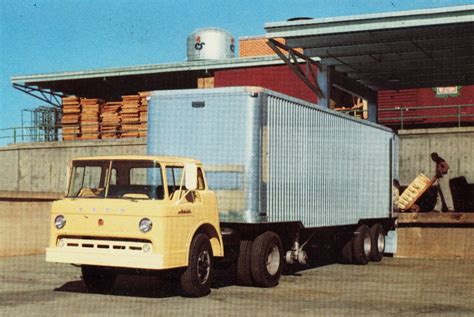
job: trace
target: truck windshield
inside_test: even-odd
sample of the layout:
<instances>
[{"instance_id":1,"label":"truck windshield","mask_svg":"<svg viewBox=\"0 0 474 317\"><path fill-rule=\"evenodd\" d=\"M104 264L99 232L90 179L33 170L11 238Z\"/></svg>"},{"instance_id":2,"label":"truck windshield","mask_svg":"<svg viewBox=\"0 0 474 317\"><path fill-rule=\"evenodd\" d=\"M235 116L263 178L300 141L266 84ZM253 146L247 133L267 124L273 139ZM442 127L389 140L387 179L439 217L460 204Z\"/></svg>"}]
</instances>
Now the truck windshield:
<instances>
[{"instance_id":1,"label":"truck windshield","mask_svg":"<svg viewBox=\"0 0 474 317\"><path fill-rule=\"evenodd\" d=\"M68 197L95 198L112 198L135 199L164 199L163 181L161 166L157 162L151 161L120 160L108 161L90 160L92 161L77 161L73 162L71 180L68 192Z\"/></svg>"}]
</instances>

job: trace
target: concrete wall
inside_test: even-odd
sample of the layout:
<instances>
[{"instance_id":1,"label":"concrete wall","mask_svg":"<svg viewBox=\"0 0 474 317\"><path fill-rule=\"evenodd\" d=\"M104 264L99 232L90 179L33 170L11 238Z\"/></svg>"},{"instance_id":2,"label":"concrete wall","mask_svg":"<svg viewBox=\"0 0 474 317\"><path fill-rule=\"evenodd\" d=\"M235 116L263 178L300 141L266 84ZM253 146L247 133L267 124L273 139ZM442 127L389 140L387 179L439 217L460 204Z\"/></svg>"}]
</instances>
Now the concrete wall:
<instances>
[{"instance_id":1,"label":"concrete wall","mask_svg":"<svg viewBox=\"0 0 474 317\"><path fill-rule=\"evenodd\" d=\"M42 192L64 192L66 181L66 167L69 160L75 157L116 154L146 154L146 139L124 139L120 140L56 142L11 145L0 148L0 190ZM470 183L474 182L474 127L465 127L463 128L451 128L400 130L400 180L402 185L408 185L419 173L423 173L430 177L434 175L435 164L431 161L430 152L438 152L450 165L449 177L465 176Z\"/></svg>"},{"instance_id":2,"label":"concrete wall","mask_svg":"<svg viewBox=\"0 0 474 317\"><path fill-rule=\"evenodd\" d=\"M48 244L49 239L50 215L51 203L55 200L60 199L62 195L47 193L8 192L0 191L0 257L7 256L17 256L43 253Z\"/></svg>"},{"instance_id":3,"label":"concrete wall","mask_svg":"<svg viewBox=\"0 0 474 317\"><path fill-rule=\"evenodd\" d=\"M124 139L123 140L56 142L9 145L0 149L0 190L43 192L61 192L65 190L66 167L69 160L76 157L100 155L141 154L146 154L146 139ZM409 184L419 173L423 173L430 177L434 174L435 164L431 161L430 153L437 152L450 164L450 177L465 176L469 182L474 182L474 127L458 128L399 130L400 142L400 180L403 185Z\"/></svg>"},{"instance_id":4,"label":"concrete wall","mask_svg":"<svg viewBox=\"0 0 474 317\"><path fill-rule=\"evenodd\" d=\"M469 183L474 183L474 127L465 127L461 128L447 128L427 129L399 130L400 142L400 181L402 185L408 185L419 173L423 173L431 178L435 173L435 165L430 157L430 153L436 152L447 161L450 167L449 173L449 177L465 176Z\"/></svg>"},{"instance_id":5,"label":"concrete wall","mask_svg":"<svg viewBox=\"0 0 474 317\"><path fill-rule=\"evenodd\" d=\"M106 155L135 154L146 154L146 139L124 139L122 140L114 140L57 142L22 144L12 145L0 148L0 190L35 192L61 192L65 191L66 181L66 168L68 163L72 158L88 156Z\"/></svg>"}]
</instances>

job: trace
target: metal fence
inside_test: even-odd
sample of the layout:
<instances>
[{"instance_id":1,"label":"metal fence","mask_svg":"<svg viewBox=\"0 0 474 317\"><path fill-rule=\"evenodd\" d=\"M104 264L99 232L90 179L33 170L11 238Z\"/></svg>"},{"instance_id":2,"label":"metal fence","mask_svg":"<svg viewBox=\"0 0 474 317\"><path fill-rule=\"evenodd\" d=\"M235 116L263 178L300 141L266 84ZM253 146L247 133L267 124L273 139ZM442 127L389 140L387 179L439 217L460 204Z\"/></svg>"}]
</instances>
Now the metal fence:
<instances>
[{"instance_id":1,"label":"metal fence","mask_svg":"<svg viewBox=\"0 0 474 317\"><path fill-rule=\"evenodd\" d=\"M403 129L409 126L420 124L426 124L447 123L456 124L457 127L461 127L463 123L469 122L474 124L474 104L464 104L460 105L432 106L424 106L408 107L400 106L398 107L378 109L379 117L378 123L391 126L398 125ZM386 117L382 115L385 113L393 113L393 116ZM437 112L437 114L433 114L433 112Z\"/></svg>"},{"instance_id":2,"label":"metal fence","mask_svg":"<svg viewBox=\"0 0 474 317\"><path fill-rule=\"evenodd\" d=\"M460 127L467 123L474 124L474 104L464 104L460 105L434 106L423 106L407 107L401 106L390 108L379 108L378 111L379 116L378 123L388 126L400 126L401 129L408 128L416 128L416 125L425 124L448 123ZM99 122L99 132L81 132L79 127L71 133L64 133L62 129L62 125L48 125L46 129L41 125L36 124L34 125L5 128L0 129L0 145L21 143L28 142L44 142L61 141L65 138L73 140L90 140L103 137L108 139L121 138L121 133L139 133L145 136L146 131L141 128L115 131L116 137L109 137L114 132L106 131L102 131L102 126ZM338 111L361 119L364 115L364 110L360 109L349 109ZM85 124L80 127L96 126L96 124L87 125ZM433 114L433 111L438 112L438 114Z\"/></svg>"},{"instance_id":3,"label":"metal fence","mask_svg":"<svg viewBox=\"0 0 474 317\"><path fill-rule=\"evenodd\" d=\"M63 125L54 125L47 128L49 129L44 129L36 125L5 128L0 129L0 145L22 143L47 142L62 141L65 139L74 141L75 140L115 139L122 138L122 134L127 133L138 133L140 137L145 137L147 131L137 127L137 129L118 130L115 132L105 131L101 131L102 126L98 125L99 132L86 132L81 130L82 128L93 127L97 127L97 124L91 124L89 125L85 124L73 129L73 132L63 133Z\"/></svg>"}]
</instances>

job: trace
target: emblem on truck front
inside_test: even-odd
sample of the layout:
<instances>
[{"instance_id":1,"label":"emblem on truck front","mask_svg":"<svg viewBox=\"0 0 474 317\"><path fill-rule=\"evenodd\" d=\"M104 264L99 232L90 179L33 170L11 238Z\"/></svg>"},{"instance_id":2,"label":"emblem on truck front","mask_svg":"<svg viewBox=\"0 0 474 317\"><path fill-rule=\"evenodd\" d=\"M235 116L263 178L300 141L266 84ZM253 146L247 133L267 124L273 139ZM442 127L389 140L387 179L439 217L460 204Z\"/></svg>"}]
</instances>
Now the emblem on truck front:
<instances>
[{"instance_id":1,"label":"emblem on truck front","mask_svg":"<svg viewBox=\"0 0 474 317\"><path fill-rule=\"evenodd\" d=\"M193 212L189 209L183 209L179 211L178 210L178 214L190 214Z\"/></svg>"}]
</instances>

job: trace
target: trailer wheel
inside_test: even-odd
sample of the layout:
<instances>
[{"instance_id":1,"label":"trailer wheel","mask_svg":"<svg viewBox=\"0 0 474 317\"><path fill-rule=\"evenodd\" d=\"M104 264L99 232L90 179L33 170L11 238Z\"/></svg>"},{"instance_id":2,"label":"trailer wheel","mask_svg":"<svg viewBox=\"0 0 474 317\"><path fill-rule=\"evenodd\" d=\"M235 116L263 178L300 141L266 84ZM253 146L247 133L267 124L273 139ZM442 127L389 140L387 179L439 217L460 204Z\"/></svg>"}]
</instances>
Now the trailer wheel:
<instances>
[{"instance_id":1,"label":"trailer wheel","mask_svg":"<svg viewBox=\"0 0 474 317\"><path fill-rule=\"evenodd\" d=\"M252 241L248 240L240 240L240 246L239 255L237 261L237 279L239 284L243 286L253 286L253 281L251 271L251 255Z\"/></svg>"},{"instance_id":2,"label":"trailer wheel","mask_svg":"<svg viewBox=\"0 0 474 317\"><path fill-rule=\"evenodd\" d=\"M372 241L371 253L370 260L373 261L378 262L382 260L384 254L385 246L385 235L384 230L381 224L377 223L370 228L371 241Z\"/></svg>"},{"instance_id":3,"label":"trailer wheel","mask_svg":"<svg viewBox=\"0 0 474 317\"><path fill-rule=\"evenodd\" d=\"M252 276L256 284L261 287L273 287L277 285L281 276L283 264L283 254L281 241L278 235L273 232L267 231L256 238L252 244L251 253L251 268Z\"/></svg>"},{"instance_id":4,"label":"trailer wheel","mask_svg":"<svg viewBox=\"0 0 474 317\"><path fill-rule=\"evenodd\" d=\"M364 265L368 263L371 255L372 244L370 232L368 225L361 225L356 231L353 240L353 249L352 247L353 255L353 259L355 264L359 264Z\"/></svg>"},{"instance_id":5,"label":"trailer wheel","mask_svg":"<svg viewBox=\"0 0 474 317\"><path fill-rule=\"evenodd\" d=\"M87 288L90 292L99 293L109 293L113 287L117 276L116 272L111 269L92 266L83 265L81 266L82 276L84 282Z\"/></svg>"},{"instance_id":6,"label":"trailer wheel","mask_svg":"<svg viewBox=\"0 0 474 317\"><path fill-rule=\"evenodd\" d=\"M210 292L210 288L213 277L213 255L210 242L207 236L203 234L198 234L193 238L190 249L188 268L182 273L180 280L181 288L184 296L193 297L200 297L208 295Z\"/></svg>"},{"instance_id":7,"label":"trailer wheel","mask_svg":"<svg viewBox=\"0 0 474 317\"><path fill-rule=\"evenodd\" d=\"M340 253L341 258L341 262L345 264L352 264L353 262L353 240L352 238L348 240L341 249L341 255Z\"/></svg>"}]
</instances>

